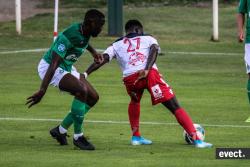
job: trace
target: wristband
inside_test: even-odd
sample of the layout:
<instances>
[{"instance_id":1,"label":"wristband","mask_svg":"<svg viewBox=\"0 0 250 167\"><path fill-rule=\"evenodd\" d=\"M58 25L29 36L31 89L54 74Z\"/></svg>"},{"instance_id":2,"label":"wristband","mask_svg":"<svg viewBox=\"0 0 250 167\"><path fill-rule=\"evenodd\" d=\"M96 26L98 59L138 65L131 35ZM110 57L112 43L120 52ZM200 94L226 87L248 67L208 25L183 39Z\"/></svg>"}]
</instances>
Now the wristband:
<instances>
[{"instance_id":1,"label":"wristband","mask_svg":"<svg viewBox=\"0 0 250 167\"><path fill-rule=\"evenodd\" d=\"M83 74L85 78L85 80L88 76L87 72L84 72Z\"/></svg>"}]
</instances>

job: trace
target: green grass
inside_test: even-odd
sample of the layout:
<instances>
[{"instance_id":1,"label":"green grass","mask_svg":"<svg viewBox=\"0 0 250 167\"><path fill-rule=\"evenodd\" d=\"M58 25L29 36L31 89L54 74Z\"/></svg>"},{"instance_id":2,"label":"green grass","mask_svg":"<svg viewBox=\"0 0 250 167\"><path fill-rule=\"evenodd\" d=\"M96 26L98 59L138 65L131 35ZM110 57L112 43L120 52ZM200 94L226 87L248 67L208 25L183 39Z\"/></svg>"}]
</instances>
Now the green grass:
<instances>
[{"instance_id":1,"label":"green grass","mask_svg":"<svg viewBox=\"0 0 250 167\"><path fill-rule=\"evenodd\" d=\"M225 6L220 9L220 42L214 43L210 41L211 29L211 10L206 8L182 7L172 7L124 9L125 20L132 18L138 18L144 23L146 32L154 35L158 40L165 55L158 57L157 62L160 71L168 82L173 88L181 104L188 112L196 123L214 125L250 125L244 122L250 115L249 106L246 95L246 77L243 56L243 46L237 43L236 34L235 16L236 6ZM60 122L16 121L8 121L0 120L0 166L7 167L14 167L89 166L140 166L180 166L209 166L249 166L249 160L215 160L215 147L249 147L250 128L237 128L204 126L206 131L206 140L215 144L214 148L201 150L185 144L180 126L172 125L141 125L141 131L144 136L153 140L154 144L150 146L144 146L134 147L129 145L130 135L130 129L128 124L85 123L85 133L95 145L98 150L91 152L74 150L70 137L70 146L60 147L49 137L48 130ZM72 97L65 93L60 93L56 88L50 87L41 103L28 110L24 104L27 97L37 90L41 82L37 74L37 65L43 53L20 53L18 54L0 54L0 117L29 118L43 118L62 119L69 110ZM120 70L116 62L112 62L89 77L90 81L100 94L100 101L87 115L86 120L127 121L127 106L129 99L122 83ZM49 46L52 40L53 20L53 14L42 14L23 21L23 34L19 36L15 35L15 22L0 23L0 51L9 51L23 49L45 48ZM145 92L141 105L141 122L151 122L176 123L174 117L161 105L152 107L149 94ZM60 14L60 31L72 22L79 21L86 9L69 11ZM117 37L108 37L106 26L104 31L98 39L92 39L91 43L98 48L105 48ZM242 53L242 55L193 55L169 54L168 51ZM89 54L84 54L76 65L78 71L84 71L92 60ZM72 138L72 128L69 132Z\"/></svg>"},{"instance_id":2,"label":"green grass","mask_svg":"<svg viewBox=\"0 0 250 167\"><path fill-rule=\"evenodd\" d=\"M142 0L139 1L135 0L123 0L123 4L128 6L139 7L161 6L177 5L184 6L182 5L188 6L192 6L202 4L206 4L207 7L211 1L209 0ZM108 1L106 0L60 0L60 7L67 8L93 8L104 7L108 5ZM53 8L54 6L54 1L48 0L42 0L42 2L38 5L36 6L39 8ZM227 0L225 1L219 1L220 4L235 4L239 2L236 0Z\"/></svg>"}]
</instances>

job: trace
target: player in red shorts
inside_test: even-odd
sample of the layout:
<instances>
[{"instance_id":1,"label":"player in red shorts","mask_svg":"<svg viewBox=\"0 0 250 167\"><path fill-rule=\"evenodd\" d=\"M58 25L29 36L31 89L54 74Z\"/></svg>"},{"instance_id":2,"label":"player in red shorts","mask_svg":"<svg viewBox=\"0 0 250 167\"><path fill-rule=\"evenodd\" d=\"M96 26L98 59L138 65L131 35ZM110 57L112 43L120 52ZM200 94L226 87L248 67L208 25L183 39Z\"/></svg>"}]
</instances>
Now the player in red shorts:
<instances>
[{"instance_id":1,"label":"player in red shorts","mask_svg":"<svg viewBox=\"0 0 250 167\"><path fill-rule=\"evenodd\" d=\"M140 106L140 101L144 91L146 88L148 90L151 96L152 104L154 105L161 103L173 113L179 123L185 130L194 140L194 145L199 148L205 148L212 147L212 144L203 141L199 139L196 133L193 123L191 119L184 109L179 105L177 100L173 92L170 87L163 79L158 71L157 67L155 63L159 49L158 43L156 39L149 35L145 35L143 32L143 27L141 23L137 20L130 20L125 24L126 35L122 37L117 40L110 46L106 49L103 55L105 61L101 64L94 63L88 68L84 74L86 78L91 72L96 70L100 67L114 58L117 60L123 73L123 80L127 90L128 95L130 96L131 100L128 107L128 111L131 128L133 135L131 141L132 145L152 144L152 141L144 138L140 135L139 128Z\"/></svg>"}]
</instances>

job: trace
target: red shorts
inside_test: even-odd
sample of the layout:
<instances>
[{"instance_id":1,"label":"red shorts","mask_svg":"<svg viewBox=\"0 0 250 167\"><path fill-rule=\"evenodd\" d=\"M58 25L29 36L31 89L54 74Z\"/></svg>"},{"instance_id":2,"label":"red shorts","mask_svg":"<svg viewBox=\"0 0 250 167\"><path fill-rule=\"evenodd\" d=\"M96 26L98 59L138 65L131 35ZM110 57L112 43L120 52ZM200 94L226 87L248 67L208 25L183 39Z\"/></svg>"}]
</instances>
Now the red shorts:
<instances>
[{"instance_id":1,"label":"red shorts","mask_svg":"<svg viewBox=\"0 0 250 167\"><path fill-rule=\"evenodd\" d=\"M158 70L152 68L149 72L147 78L146 78L139 80L135 85L134 83L138 77L138 73L133 74L124 78L123 80L127 90L127 92L133 101L139 102L142 96L144 89L147 89L149 92L151 96L151 100L153 105L164 102L174 97L175 96L169 85L162 79L160 74L158 71Z\"/></svg>"}]
</instances>

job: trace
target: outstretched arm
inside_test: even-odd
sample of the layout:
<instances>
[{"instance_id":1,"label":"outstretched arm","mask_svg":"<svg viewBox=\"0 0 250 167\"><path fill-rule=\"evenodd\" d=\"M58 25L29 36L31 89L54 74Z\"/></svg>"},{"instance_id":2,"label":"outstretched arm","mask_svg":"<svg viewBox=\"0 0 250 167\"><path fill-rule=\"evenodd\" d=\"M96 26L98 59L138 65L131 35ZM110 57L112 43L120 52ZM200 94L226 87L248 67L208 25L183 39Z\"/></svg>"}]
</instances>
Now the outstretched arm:
<instances>
[{"instance_id":1,"label":"outstretched arm","mask_svg":"<svg viewBox=\"0 0 250 167\"><path fill-rule=\"evenodd\" d=\"M86 79L86 76L90 75L93 71L95 71L108 62L109 62L109 55L107 54L103 54L103 58L104 58L103 62L99 64L95 62L92 63L85 72L86 73L85 77Z\"/></svg>"},{"instance_id":2,"label":"outstretched arm","mask_svg":"<svg viewBox=\"0 0 250 167\"><path fill-rule=\"evenodd\" d=\"M139 75L137 79L134 84L138 81L143 78L146 78L150 69L151 69L157 58L159 47L158 45L154 44L152 45L151 45L148 58L147 61L147 62L146 66L144 70L140 70L139 73Z\"/></svg>"},{"instance_id":3,"label":"outstretched arm","mask_svg":"<svg viewBox=\"0 0 250 167\"><path fill-rule=\"evenodd\" d=\"M41 85L39 90L31 96L27 98L26 106L27 104L29 108L38 103L39 103L45 94L49 84L51 80L54 75L55 71L58 67L62 59L56 52L53 52L52 54L53 56L51 64L50 64L43 80L42 81Z\"/></svg>"},{"instance_id":4,"label":"outstretched arm","mask_svg":"<svg viewBox=\"0 0 250 167\"><path fill-rule=\"evenodd\" d=\"M103 58L102 54L99 53L89 44L87 48L86 49L90 52L93 57L95 62L98 63L102 63L103 62Z\"/></svg>"}]
</instances>

